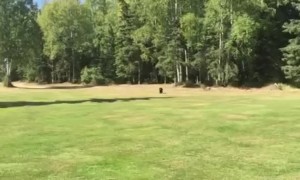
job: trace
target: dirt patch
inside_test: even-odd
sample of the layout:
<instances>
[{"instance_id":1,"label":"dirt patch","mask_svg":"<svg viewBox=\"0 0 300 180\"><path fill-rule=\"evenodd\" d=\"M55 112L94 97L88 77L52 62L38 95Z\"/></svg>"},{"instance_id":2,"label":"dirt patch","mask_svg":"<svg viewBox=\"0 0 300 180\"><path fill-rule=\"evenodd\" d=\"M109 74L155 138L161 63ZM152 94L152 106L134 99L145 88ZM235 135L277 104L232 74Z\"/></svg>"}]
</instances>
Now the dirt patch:
<instances>
[{"instance_id":1,"label":"dirt patch","mask_svg":"<svg viewBox=\"0 0 300 180\"><path fill-rule=\"evenodd\" d=\"M79 84L64 83L58 84L48 84L42 85L34 83L18 82L14 82L13 84L16 88L31 89L74 89L83 88L92 87L90 86L86 86Z\"/></svg>"},{"instance_id":2,"label":"dirt patch","mask_svg":"<svg viewBox=\"0 0 300 180\"><path fill-rule=\"evenodd\" d=\"M15 88L9 89L0 87L0 92L9 92L16 91L21 93L24 90L35 90L42 91L47 90L47 92L51 91L64 90L75 90L80 91L82 95L86 94L88 96L92 95L96 97L99 96L103 97L103 95L108 98L112 97L116 98L117 97L127 98L128 97L174 97L207 96L205 95L214 96L233 96L266 95L266 97L278 96L287 95L300 95L300 90L296 89L284 89L283 91L277 90L271 90L272 88L268 86L263 88L254 88L246 89L230 87L222 88L224 87L212 87L209 92L200 88L190 88L176 87L172 84L152 85L120 85L102 86L98 86L94 87L77 84L65 83L59 84L41 85L34 83L14 82ZM159 89L160 87L164 89L165 94L159 94Z\"/></svg>"}]
</instances>

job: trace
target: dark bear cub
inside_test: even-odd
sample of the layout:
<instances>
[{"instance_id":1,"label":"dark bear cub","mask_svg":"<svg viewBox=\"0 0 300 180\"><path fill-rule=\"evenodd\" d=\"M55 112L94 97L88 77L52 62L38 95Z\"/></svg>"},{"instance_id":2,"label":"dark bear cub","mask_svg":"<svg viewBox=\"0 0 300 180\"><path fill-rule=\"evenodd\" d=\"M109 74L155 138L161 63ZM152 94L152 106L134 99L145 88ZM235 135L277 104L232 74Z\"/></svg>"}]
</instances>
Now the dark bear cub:
<instances>
[{"instance_id":1,"label":"dark bear cub","mask_svg":"<svg viewBox=\"0 0 300 180\"><path fill-rule=\"evenodd\" d=\"M163 88L159 88L159 93L162 94L163 94Z\"/></svg>"}]
</instances>

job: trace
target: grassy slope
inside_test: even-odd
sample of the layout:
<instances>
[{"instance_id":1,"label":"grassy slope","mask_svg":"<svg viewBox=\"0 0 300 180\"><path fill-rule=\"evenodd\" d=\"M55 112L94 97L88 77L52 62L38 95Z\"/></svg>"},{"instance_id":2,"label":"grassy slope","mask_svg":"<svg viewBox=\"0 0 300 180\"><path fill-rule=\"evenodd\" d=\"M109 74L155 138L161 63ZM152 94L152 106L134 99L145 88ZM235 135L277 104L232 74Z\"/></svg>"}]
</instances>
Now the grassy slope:
<instances>
[{"instance_id":1,"label":"grassy slope","mask_svg":"<svg viewBox=\"0 0 300 180\"><path fill-rule=\"evenodd\" d=\"M290 93L265 92L259 93L250 92L246 93L236 92L202 92L198 90L187 90L167 88L168 94L164 95L172 98L108 102L102 102L99 98L118 98L158 96L156 87L112 87L70 90L26 90L18 89L10 90L0 89L0 179L142 179L277 179L300 179L300 97L298 92ZM74 100L89 100L91 97L99 100L80 102ZM53 102L57 100L63 100L67 102Z\"/></svg>"}]
</instances>

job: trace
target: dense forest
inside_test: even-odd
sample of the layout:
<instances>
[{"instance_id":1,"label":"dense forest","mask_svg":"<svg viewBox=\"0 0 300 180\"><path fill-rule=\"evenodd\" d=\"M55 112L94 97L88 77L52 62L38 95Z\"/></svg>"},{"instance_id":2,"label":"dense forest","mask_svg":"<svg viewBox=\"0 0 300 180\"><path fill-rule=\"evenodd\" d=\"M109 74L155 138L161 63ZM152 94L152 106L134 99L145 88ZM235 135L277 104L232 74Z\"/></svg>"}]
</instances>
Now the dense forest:
<instances>
[{"instance_id":1,"label":"dense forest","mask_svg":"<svg viewBox=\"0 0 300 180\"><path fill-rule=\"evenodd\" d=\"M22 80L41 83L58 83L62 82L104 84L115 83L172 83L201 84L223 86L257 86L273 82L282 82L296 85L300 85L300 2L296 0L86 0L82 2L78 0L51 0L40 9L32 0L0 0L0 57L1 61L0 76L7 86L11 80Z\"/></svg>"}]
</instances>

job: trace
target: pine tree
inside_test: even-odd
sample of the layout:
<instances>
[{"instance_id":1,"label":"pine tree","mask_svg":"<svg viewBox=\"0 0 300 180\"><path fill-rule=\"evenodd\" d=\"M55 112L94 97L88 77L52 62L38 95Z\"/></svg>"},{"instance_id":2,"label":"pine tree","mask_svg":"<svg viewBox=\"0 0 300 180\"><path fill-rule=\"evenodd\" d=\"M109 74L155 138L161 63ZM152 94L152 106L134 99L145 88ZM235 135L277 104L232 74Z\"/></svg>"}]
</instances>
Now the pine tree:
<instances>
[{"instance_id":1,"label":"pine tree","mask_svg":"<svg viewBox=\"0 0 300 180\"><path fill-rule=\"evenodd\" d=\"M286 64L282 68L285 74L286 78L294 83L299 86L300 84L300 20L299 18L297 19L292 19L289 24L285 24L284 29L285 27L285 32L287 32L293 35L295 37L291 39L290 40L288 46L282 49L284 54L284 56L283 60ZM300 4L299 2L297 3L293 3L294 6L298 11L300 14Z\"/></svg>"},{"instance_id":2,"label":"pine tree","mask_svg":"<svg viewBox=\"0 0 300 180\"><path fill-rule=\"evenodd\" d=\"M130 7L128 3L124 0L118 0L119 6L120 7L119 24L116 41L117 45L116 46L116 63L115 61L116 69L116 73L119 78L126 79L132 83L136 83L138 78L136 76L138 72L138 68L140 60L140 50L136 44L135 44L133 39L132 34L138 27L138 20L134 12Z\"/></svg>"}]
</instances>

